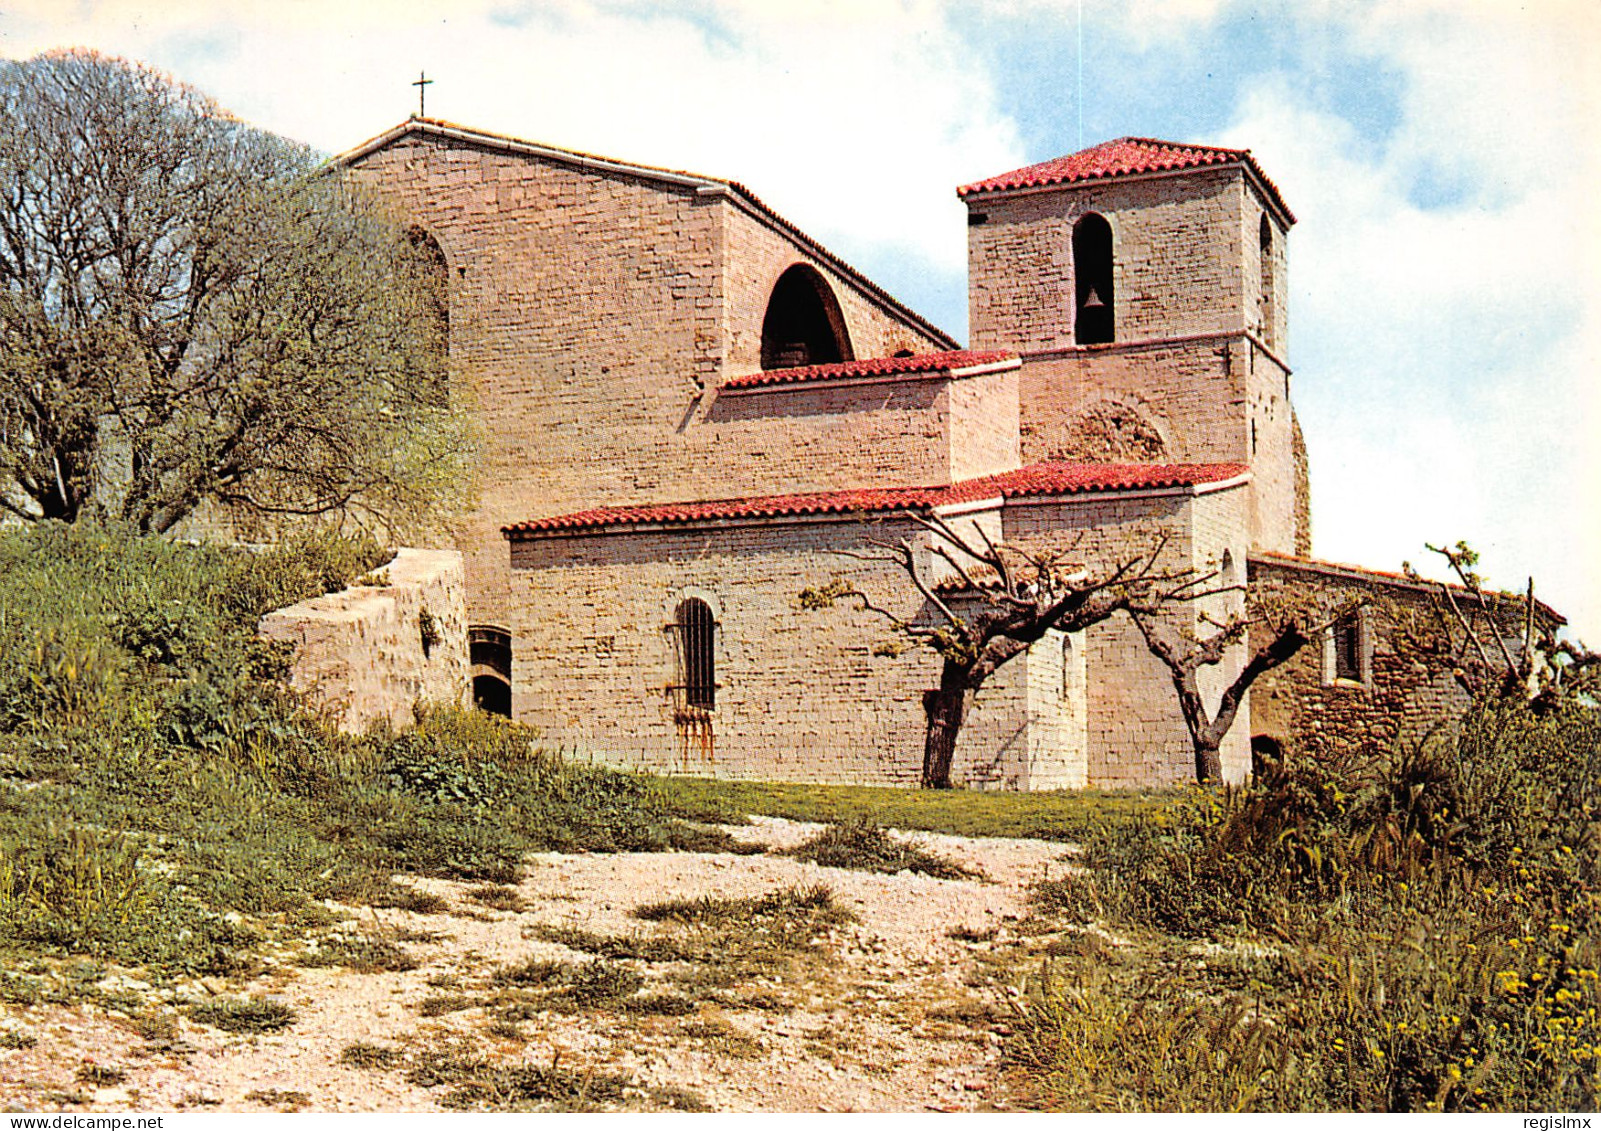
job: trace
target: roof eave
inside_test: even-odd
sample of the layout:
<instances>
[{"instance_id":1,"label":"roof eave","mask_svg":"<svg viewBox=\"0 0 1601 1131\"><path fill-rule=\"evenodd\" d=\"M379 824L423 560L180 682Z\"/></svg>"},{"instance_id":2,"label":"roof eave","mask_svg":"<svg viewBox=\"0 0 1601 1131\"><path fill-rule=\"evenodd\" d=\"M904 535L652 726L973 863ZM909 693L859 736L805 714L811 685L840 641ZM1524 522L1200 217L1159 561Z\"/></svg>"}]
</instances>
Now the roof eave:
<instances>
[{"instance_id":1,"label":"roof eave","mask_svg":"<svg viewBox=\"0 0 1601 1131\"><path fill-rule=\"evenodd\" d=\"M1006 198L1065 191L1114 183L1124 183L1195 175L1203 172L1238 168L1254 183L1259 194L1287 229L1297 220L1275 187L1264 175L1252 157L1246 155L1179 168L1108 174L1074 179L1064 178L1038 184L994 187L986 189L957 190L958 199L969 205Z\"/></svg>"}]
</instances>

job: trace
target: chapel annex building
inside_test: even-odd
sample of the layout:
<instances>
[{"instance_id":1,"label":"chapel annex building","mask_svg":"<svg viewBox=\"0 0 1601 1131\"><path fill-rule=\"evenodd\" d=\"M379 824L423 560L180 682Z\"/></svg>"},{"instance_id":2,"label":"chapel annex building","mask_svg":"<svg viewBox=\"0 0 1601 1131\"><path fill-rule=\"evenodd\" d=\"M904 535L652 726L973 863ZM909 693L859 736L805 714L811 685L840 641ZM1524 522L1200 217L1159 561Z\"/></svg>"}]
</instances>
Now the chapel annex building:
<instances>
[{"instance_id":1,"label":"chapel annex building","mask_svg":"<svg viewBox=\"0 0 1601 1131\"><path fill-rule=\"evenodd\" d=\"M1249 152L1129 137L957 189L968 210L970 343L965 350L733 182L633 165L415 117L339 158L395 202L435 260L447 295L451 385L481 416L483 501L457 541L467 560L475 689L479 704L538 727L553 747L609 764L728 777L916 785L921 768L924 690L938 682L932 653L882 654L890 630L870 612L802 610L796 595L840 575L910 619L922 601L898 569L846 555L878 539L928 536L903 516L934 512L1015 544L1068 550L1092 569L1160 544L1175 567L1219 570L1226 581L1311 586L1333 603L1351 586L1405 582L1311 561L1306 458L1293 408L1286 345L1286 238L1295 216ZM991 678L962 733L952 780L973 787L1028 789L1149 785L1191 779L1194 758L1167 673L1121 616L1078 635L1051 634ZM1380 735L1403 728L1422 676L1385 700L1373 683L1387 657L1358 621L1258 684L1222 752L1226 777L1248 773L1253 740L1279 743L1371 704ZM1175 618L1224 617L1244 607L1238 591L1175 610ZM1238 656L1209 674L1213 693L1238 671ZM1451 693L1436 683L1422 688L1442 704Z\"/></svg>"}]
</instances>

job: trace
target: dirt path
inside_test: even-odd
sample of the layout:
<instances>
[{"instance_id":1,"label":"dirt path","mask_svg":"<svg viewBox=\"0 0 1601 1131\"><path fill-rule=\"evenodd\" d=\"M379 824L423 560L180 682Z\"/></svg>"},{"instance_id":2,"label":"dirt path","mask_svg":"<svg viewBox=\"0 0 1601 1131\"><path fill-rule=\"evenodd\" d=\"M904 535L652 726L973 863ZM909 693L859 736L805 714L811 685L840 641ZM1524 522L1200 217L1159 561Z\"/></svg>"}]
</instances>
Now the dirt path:
<instances>
[{"instance_id":1,"label":"dirt path","mask_svg":"<svg viewBox=\"0 0 1601 1131\"><path fill-rule=\"evenodd\" d=\"M994 976L994 958L1014 943L1028 883L1062 870L1063 846L1047 842L912 834L908 838L989 878L956 881L825 868L784 856L719 854L535 855L513 894L475 891L474 885L419 880L414 886L448 900L449 910L433 914L363 908L352 925L365 937L398 942L420 962L414 970L368 972L280 963L249 983L203 982L179 988L173 999L264 997L293 1009L294 1024L274 1032L231 1034L197 1023L173 1005L117 1010L104 1005L0 1007L0 1106L13 1110L426 1110L554 1105L579 1108L774 1112L976 1110L1004 1104L992 1090L1005 1018L1006 978ZM806 926L784 942L643 923L629 914L639 904L670 899L744 898L824 883L855 922ZM733 833L771 849L795 844L819 826L763 819ZM559 966L565 978L580 967L600 989L581 1004L530 984Z\"/></svg>"}]
</instances>

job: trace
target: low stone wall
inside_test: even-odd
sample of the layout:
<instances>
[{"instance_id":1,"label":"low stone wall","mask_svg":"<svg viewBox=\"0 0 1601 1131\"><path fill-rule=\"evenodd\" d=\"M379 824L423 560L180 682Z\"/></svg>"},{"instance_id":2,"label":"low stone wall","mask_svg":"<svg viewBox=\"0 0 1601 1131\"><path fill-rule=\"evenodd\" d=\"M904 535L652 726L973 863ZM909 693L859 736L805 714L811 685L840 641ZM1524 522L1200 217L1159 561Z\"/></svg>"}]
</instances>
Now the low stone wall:
<instances>
[{"instance_id":1,"label":"low stone wall","mask_svg":"<svg viewBox=\"0 0 1601 1131\"><path fill-rule=\"evenodd\" d=\"M401 549L390 563L375 570L371 578L383 584L361 584L269 613L262 621L259 632L266 639L287 641L295 647L290 684L330 708L341 730L356 733L383 721L399 730L412 724L415 703L471 703L471 683L466 625L463 555L455 551Z\"/></svg>"}]
</instances>

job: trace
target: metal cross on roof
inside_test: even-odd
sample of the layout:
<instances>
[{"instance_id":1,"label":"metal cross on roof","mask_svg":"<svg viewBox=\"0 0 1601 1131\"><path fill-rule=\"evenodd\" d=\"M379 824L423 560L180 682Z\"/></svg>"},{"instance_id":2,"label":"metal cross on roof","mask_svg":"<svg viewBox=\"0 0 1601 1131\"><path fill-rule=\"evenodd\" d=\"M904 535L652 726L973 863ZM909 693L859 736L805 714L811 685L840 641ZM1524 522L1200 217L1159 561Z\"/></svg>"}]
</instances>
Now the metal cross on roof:
<instances>
[{"instance_id":1,"label":"metal cross on roof","mask_svg":"<svg viewBox=\"0 0 1601 1131\"><path fill-rule=\"evenodd\" d=\"M424 71L419 73L419 80L411 84L419 88L419 108L417 116L418 118L426 117L425 108L425 89L427 85L431 85L434 80L428 80Z\"/></svg>"}]
</instances>

